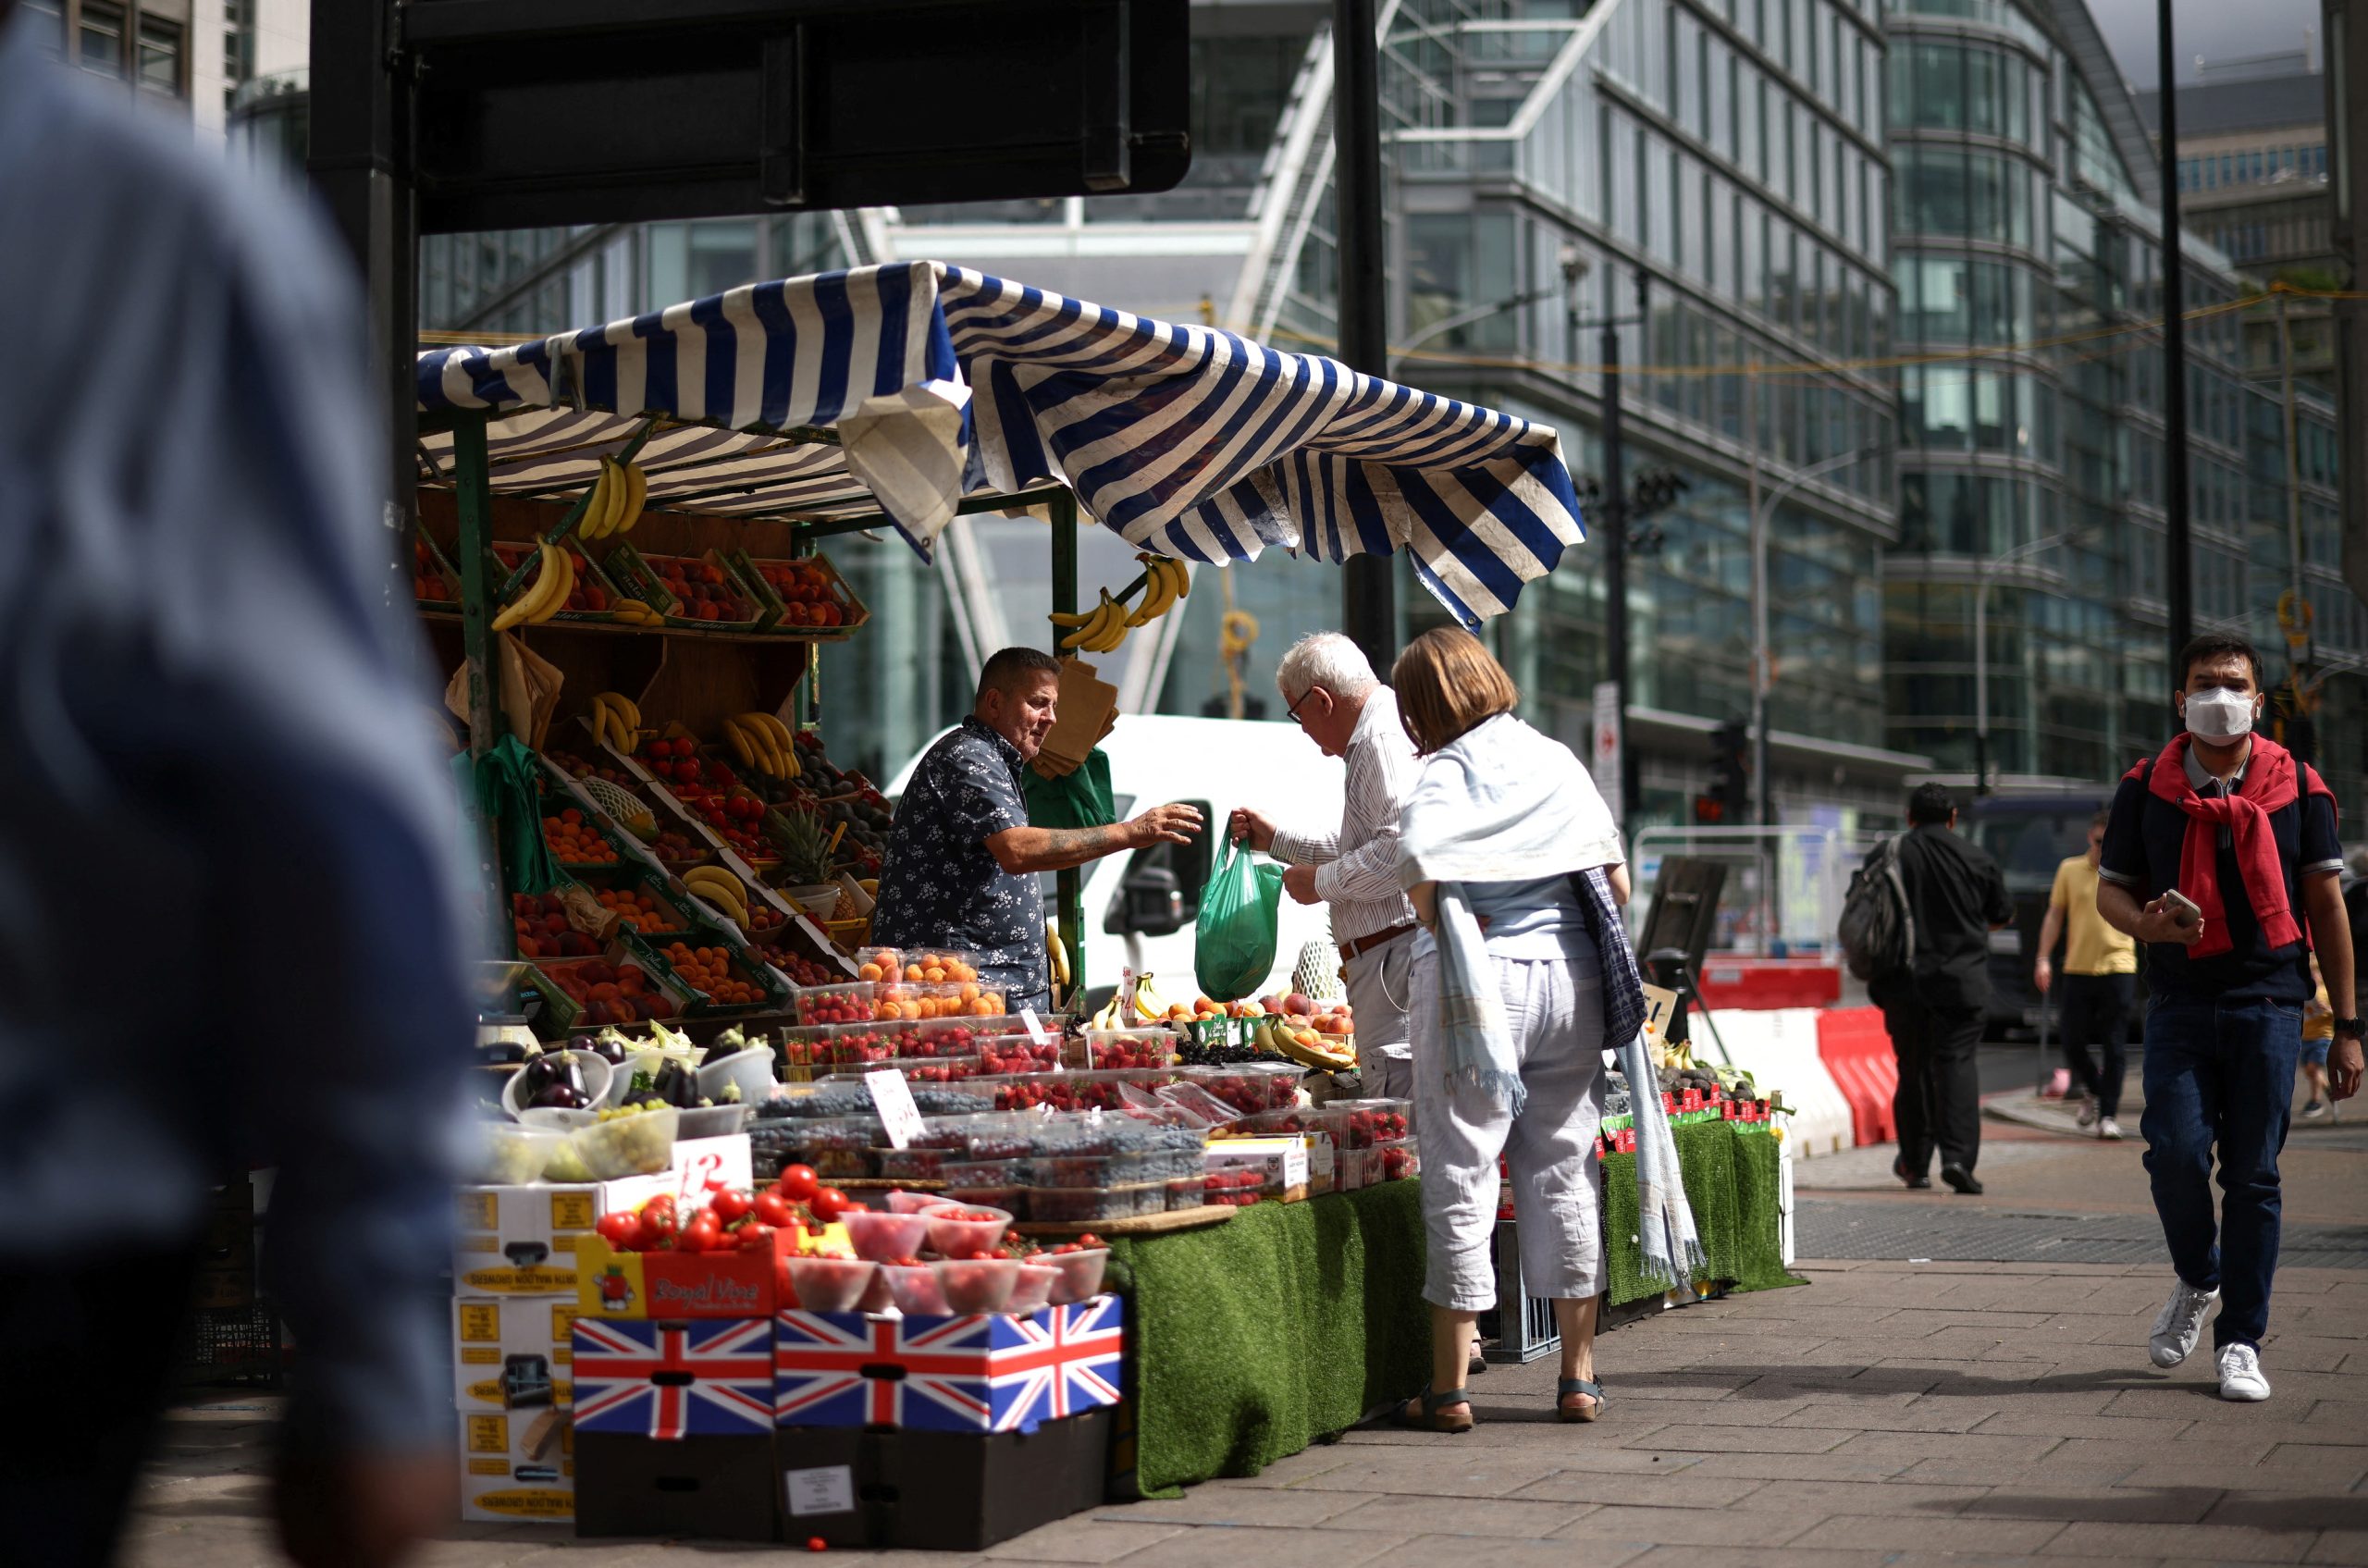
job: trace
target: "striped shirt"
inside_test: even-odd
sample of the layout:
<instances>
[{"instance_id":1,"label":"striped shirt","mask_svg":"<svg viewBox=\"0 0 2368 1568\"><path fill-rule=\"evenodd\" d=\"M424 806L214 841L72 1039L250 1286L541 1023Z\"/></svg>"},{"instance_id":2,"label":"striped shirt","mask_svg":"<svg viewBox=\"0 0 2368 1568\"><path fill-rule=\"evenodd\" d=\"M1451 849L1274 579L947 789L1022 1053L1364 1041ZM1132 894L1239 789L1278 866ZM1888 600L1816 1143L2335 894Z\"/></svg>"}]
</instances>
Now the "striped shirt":
<instances>
[{"instance_id":1,"label":"striped shirt","mask_svg":"<svg viewBox=\"0 0 2368 1568\"><path fill-rule=\"evenodd\" d=\"M1366 698L1347 748L1343 817L1337 833L1276 829L1271 853L1285 863L1315 865L1315 892L1328 904L1334 938L1344 945L1414 920L1414 912L1396 876L1400 807L1421 772L1419 759L1401 725L1394 692L1386 685L1376 686Z\"/></svg>"}]
</instances>

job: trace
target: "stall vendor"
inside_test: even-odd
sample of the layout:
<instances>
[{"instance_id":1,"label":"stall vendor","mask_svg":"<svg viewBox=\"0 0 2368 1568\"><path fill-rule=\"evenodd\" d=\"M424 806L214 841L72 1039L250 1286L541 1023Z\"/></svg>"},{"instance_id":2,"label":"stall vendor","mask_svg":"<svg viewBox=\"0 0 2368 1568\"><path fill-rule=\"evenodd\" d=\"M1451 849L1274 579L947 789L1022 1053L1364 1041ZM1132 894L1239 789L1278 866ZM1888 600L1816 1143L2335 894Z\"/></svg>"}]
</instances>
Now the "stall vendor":
<instances>
[{"instance_id":1,"label":"stall vendor","mask_svg":"<svg viewBox=\"0 0 2368 1568\"><path fill-rule=\"evenodd\" d=\"M1165 842L1186 843L1202 823L1199 810L1180 803L1158 806L1126 822L1099 827L1044 829L1029 826L1022 773L1055 722L1059 662L1050 654L1019 646L994 653L981 671L973 713L934 743L913 772L894 815L872 924L872 941L894 947L947 947L978 953L982 977L1005 987L1007 1009L1050 1011L1044 905L1034 874L1076 867L1108 855Z\"/></svg>"}]
</instances>

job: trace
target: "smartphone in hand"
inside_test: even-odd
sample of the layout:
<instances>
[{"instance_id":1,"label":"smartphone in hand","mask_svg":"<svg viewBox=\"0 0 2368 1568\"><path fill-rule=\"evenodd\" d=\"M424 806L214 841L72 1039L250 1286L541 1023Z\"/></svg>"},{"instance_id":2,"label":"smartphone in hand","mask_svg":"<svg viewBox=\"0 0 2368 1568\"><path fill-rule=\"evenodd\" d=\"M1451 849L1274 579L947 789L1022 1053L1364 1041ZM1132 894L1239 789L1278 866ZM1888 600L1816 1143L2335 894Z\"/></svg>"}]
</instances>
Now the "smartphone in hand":
<instances>
[{"instance_id":1,"label":"smartphone in hand","mask_svg":"<svg viewBox=\"0 0 2368 1568\"><path fill-rule=\"evenodd\" d=\"M2171 889L2163 894L2163 900L2177 924L2183 929L2200 929L2203 919L2200 906L2176 889Z\"/></svg>"}]
</instances>

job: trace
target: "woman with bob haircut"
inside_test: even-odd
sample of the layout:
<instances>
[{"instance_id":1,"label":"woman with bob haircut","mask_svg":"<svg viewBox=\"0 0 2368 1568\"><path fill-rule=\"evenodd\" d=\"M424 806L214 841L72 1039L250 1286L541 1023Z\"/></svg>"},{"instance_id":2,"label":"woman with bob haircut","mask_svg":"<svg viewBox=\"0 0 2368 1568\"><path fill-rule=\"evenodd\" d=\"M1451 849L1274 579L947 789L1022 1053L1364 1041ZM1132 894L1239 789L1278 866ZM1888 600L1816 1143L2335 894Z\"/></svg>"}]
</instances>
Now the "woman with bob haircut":
<instances>
[{"instance_id":1,"label":"woman with bob haircut","mask_svg":"<svg viewBox=\"0 0 2368 1568\"><path fill-rule=\"evenodd\" d=\"M1498 1204L1499 1154L1511 1171L1525 1292L1551 1298L1562 1344L1555 1409L1561 1421L1594 1422L1606 1403L1592 1357L1598 1299L1606 1286L1595 1147L1604 1105L1603 1050L1616 1050L1634 1093L1644 1274L1673 1283L1701 1262L1641 1028L1645 1014L1639 974L1616 906L1626 897L1624 853L1607 805L1573 753L1517 718L1515 683L1476 638L1449 627L1416 637L1392 670L1403 725L1424 764L1402 812L1399 870L1424 926L1415 948L1409 1014L1427 1253L1424 1297L1432 1308L1432 1383L1396 1413L1400 1426L1458 1433L1474 1425L1462 1382L1476 1314L1497 1302L1489 1253Z\"/></svg>"}]
</instances>

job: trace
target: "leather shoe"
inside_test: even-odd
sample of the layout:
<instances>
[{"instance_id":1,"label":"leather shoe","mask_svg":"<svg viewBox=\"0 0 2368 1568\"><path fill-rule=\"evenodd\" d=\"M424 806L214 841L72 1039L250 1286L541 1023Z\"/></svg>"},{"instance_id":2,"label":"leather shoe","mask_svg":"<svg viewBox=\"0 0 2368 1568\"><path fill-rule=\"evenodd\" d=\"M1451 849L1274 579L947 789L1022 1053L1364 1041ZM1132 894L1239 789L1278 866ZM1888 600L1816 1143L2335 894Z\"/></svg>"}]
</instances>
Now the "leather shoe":
<instances>
[{"instance_id":1,"label":"leather shoe","mask_svg":"<svg viewBox=\"0 0 2368 1568\"><path fill-rule=\"evenodd\" d=\"M1893 1173L1910 1190L1930 1189L1931 1181L1928 1174L1910 1174L1905 1156L1901 1154L1895 1157L1893 1167Z\"/></svg>"},{"instance_id":2,"label":"leather shoe","mask_svg":"<svg viewBox=\"0 0 2368 1568\"><path fill-rule=\"evenodd\" d=\"M1942 1179L1960 1195L1980 1195L1984 1190L1982 1184L1967 1169L1952 1165L1944 1165L1942 1169Z\"/></svg>"}]
</instances>

